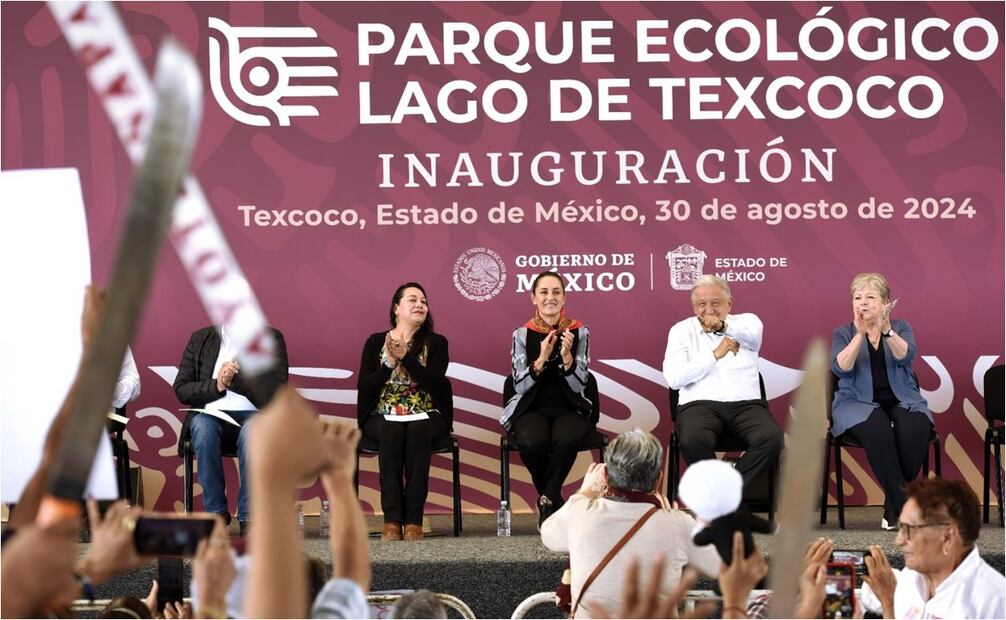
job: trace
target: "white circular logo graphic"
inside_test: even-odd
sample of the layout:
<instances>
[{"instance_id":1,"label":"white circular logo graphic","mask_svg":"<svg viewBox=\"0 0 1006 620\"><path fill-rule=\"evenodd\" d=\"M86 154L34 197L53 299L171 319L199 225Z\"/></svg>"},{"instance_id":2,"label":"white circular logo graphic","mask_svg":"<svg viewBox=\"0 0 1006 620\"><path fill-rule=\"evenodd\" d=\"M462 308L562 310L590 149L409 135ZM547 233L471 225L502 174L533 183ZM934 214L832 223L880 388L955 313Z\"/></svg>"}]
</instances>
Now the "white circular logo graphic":
<instances>
[{"instance_id":1,"label":"white circular logo graphic","mask_svg":"<svg viewBox=\"0 0 1006 620\"><path fill-rule=\"evenodd\" d=\"M506 272L505 263L497 253L484 247L474 247L463 253L454 264L453 273L453 282L458 291L466 298L473 301L486 301L493 298L501 292L505 284Z\"/></svg>"}]
</instances>

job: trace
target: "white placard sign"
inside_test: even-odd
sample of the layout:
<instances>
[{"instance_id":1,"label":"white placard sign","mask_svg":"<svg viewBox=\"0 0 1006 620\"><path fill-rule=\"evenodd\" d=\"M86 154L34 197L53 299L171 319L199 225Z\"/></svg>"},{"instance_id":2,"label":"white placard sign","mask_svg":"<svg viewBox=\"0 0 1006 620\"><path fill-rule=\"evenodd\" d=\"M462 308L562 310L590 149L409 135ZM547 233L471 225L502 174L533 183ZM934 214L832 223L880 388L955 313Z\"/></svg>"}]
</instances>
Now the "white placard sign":
<instances>
[{"instance_id":1,"label":"white placard sign","mask_svg":"<svg viewBox=\"0 0 1006 620\"><path fill-rule=\"evenodd\" d=\"M75 169L0 171L0 288L4 293L0 308L0 461L0 499L6 503L16 502L40 462L44 438L72 383L81 357L81 318L85 287L90 281L90 255L86 220L78 173ZM96 454L88 485L88 493L99 499L118 498L111 446L105 435Z\"/></svg>"}]
</instances>

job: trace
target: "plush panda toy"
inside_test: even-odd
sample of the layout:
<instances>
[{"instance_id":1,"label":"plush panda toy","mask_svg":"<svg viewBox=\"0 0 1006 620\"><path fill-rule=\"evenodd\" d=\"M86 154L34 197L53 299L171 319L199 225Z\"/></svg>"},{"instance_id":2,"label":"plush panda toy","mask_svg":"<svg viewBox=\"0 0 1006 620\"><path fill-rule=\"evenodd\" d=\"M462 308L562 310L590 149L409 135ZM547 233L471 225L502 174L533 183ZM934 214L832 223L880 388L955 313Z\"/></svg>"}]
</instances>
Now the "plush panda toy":
<instances>
[{"instance_id":1,"label":"plush panda toy","mask_svg":"<svg viewBox=\"0 0 1006 620\"><path fill-rule=\"evenodd\" d=\"M711 459L694 463L688 467L680 482L679 497L696 516L699 522L699 527L692 540L697 546L714 545L726 565L732 563L733 533L739 531L743 534L745 558L750 556L754 548L752 532L773 533L774 529L770 522L752 514L746 506L741 506L743 482L741 475L728 463L717 459Z\"/></svg>"}]
</instances>

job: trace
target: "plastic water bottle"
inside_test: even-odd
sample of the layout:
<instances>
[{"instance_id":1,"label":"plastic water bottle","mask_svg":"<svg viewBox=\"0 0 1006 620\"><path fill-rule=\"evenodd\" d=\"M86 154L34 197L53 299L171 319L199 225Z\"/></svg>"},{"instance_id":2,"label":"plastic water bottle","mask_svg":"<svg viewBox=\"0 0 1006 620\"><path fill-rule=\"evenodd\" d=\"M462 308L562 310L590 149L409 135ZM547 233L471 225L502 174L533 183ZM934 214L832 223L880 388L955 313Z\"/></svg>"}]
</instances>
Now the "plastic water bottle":
<instances>
[{"instance_id":1,"label":"plastic water bottle","mask_svg":"<svg viewBox=\"0 0 1006 620\"><path fill-rule=\"evenodd\" d=\"M299 532L302 539L305 534L305 517L303 509L303 505L300 501L297 504L297 516Z\"/></svg>"},{"instance_id":2,"label":"plastic water bottle","mask_svg":"<svg viewBox=\"0 0 1006 620\"><path fill-rule=\"evenodd\" d=\"M501 501L500 507L497 513L497 537L511 537L511 511L507 501Z\"/></svg>"},{"instance_id":3,"label":"plastic water bottle","mask_svg":"<svg viewBox=\"0 0 1006 620\"><path fill-rule=\"evenodd\" d=\"M322 538L328 538L330 521L330 511L328 499L321 499L321 507L319 519L319 533Z\"/></svg>"}]
</instances>

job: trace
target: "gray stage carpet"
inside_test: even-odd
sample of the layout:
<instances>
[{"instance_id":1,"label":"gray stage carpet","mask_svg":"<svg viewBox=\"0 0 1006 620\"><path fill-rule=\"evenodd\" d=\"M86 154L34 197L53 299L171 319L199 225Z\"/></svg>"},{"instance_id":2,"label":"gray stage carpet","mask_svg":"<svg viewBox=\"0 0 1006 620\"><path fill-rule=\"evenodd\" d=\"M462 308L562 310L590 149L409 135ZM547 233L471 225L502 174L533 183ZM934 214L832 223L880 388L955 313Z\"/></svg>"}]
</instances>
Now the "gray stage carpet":
<instances>
[{"instance_id":1,"label":"gray stage carpet","mask_svg":"<svg viewBox=\"0 0 1006 620\"><path fill-rule=\"evenodd\" d=\"M490 514L465 515L463 537L453 539L450 515L435 515L430 518L435 535L420 542L383 542L371 539L374 568L373 590L424 588L457 596L468 604L479 618L509 618L515 607L530 594L554 589L566 563L566 555L545 550L536 532L536 517L524 514L514 515L513 536L508 539L497 539L495 535L495 516ZM881 508L848 508L846 512L847 530L837 529L837 515L832 510L830 526L819 528L818 535L832 539L837 548L863 549L870 544L882 545L894 567L903 566L902 555L894 543L895 533L880 531ZM125 593L146 595L155 568L151 566L122 576L98 589L99 599ZM1004 571L1004 529L986 525L982 530L979 545L983 558L1000 571ZM329 562L328 542L318 537L316 519L308 518L304 546L306 551ZM774 547L772 537L755 535L771 563ZM554 607L542 606L534 617L560 618ZM368 522L375 532L381 524L372 517ZM701 580L697 588L708 589L711 583Z\"/></svg>"}]
</instances>

